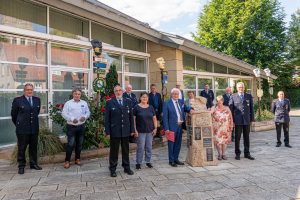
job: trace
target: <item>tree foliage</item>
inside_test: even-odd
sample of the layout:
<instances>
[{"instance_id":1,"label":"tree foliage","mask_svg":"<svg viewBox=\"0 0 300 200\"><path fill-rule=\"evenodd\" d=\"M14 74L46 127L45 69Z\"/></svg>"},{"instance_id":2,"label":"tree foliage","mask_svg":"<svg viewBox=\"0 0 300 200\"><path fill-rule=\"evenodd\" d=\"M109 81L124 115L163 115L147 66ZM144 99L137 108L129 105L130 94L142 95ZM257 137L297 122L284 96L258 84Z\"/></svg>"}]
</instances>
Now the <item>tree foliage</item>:
<instances>
[{"instance_id":1,"label":"tree foliage","mask_svg":"<svg viewBox=\"0 0 300 200\"><path fill-rule=\"evenodd\" d=\"M300 66L300 7L291 17L291 21L289 25L288 34L288 57L287 55L290 64L294 66Z\"/></svg>"},{"instance_id":2,"label":"tree foliage","mask_svg":"<svg viewBox=\"0 0 300 200\"><path fill-rule=\"evenodd\" d=\"M248 63L254 65L263 69L267 67L271 69L272 73L276 75L280 74L278 69L284 62L286 39L284 17L283 10L277 0L211 0L211 2L204 6L204 8L198 20L198 32L193 35L195 41L199 42L201 44L226 54L231 55Z\"/></svg>"},{"instance_id":3,"label":"tree foliage","mask_svg":"<svg viewBox=\"0 0 300 200\"><path fill-rule=\"evenodd\" d=\"M112 64L110 67L109 71L106 76L106 86L105 91L106 95L109 95L110 96L114 94L114 86L118 84L118 75L116 70L116 66Z\"/></svg>"}]
</instances>

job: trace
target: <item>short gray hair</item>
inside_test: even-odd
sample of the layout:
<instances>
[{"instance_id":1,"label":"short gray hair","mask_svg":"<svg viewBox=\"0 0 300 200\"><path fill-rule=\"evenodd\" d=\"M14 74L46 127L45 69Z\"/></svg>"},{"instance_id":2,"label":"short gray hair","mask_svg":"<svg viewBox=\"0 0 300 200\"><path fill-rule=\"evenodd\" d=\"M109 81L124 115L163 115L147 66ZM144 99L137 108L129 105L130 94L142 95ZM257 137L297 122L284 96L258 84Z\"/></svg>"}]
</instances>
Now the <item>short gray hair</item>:
<instances>
[{"instance_id":1,"label":"short gray hair","mask_svg":"<svg viewBox=\"0 0 300 200\"><path fill-rule=\"evenodd\" d=\"M174 88L171 90L171 94L176 91L179 93L181 92L178 88Z\"/></svg>"},{"instance_id":2,"label":"short gray hair","mask_svg":"<svg viewBox=\"0 0 300 200\"><path fill-rule=\"evenodd\" d=\"M33 84L29 83L27 83L25 84L23 89L25 90L25 88L29 86L33 88L34 88Z\"/></svg>"},{"instance_id":3,"label":"short gray hair","mask_svg":"<svg viewBox=\"0 0 300 200\"><path fill-rule=\"evenodd\" d=\"M72 90L72 94L75 92L80 91L78 92L82 93L81 89L77 88L75 88Z\"/></svg>"},{"instance_id":4,"label":"short gray hair","mask_svg":"<svg viewBox=\"0 0 300 200\"><path fill-rule=\"evenodd\" d=\"M236 85L236 87L242 86L245 87L244 83L242 82L238 82Z\"/></svg>"}]
</instances>

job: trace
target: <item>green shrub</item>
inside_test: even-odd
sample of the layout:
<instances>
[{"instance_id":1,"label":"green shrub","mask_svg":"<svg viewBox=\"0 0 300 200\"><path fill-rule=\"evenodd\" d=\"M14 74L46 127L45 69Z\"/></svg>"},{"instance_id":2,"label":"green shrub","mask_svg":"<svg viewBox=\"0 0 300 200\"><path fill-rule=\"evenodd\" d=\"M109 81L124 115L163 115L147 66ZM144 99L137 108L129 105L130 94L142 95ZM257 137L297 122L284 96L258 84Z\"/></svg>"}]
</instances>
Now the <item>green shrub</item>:
<instances>
[{"instance_id":1,"label":"green shrub","mask_svg":"<svg viewBox=\"0 0 300 200\"><path fill-rule=\"evenodd\" d=\"M258 114L259 114L258 111L256 112L255 117L256 121L259 121L272 120L274 117L273 113L267 109L263 109L261 110L261 114L259 117Z\"/></svg>"},{"instance_id":2,"label":"green shrub","mask_svg":"<svg viewBox=\"0 0 300 200\"><path fill-rule=\"evenodd\" d=\"M38 144L37 148L38 150L37 155L39 160L40 157L47 156L51 156L63 151L65 149L60 141L59 137L48 129L46 128L41 128L39 132L38 139ZM18 146L16 145L12 154L12 161L13 163L17 163L17 156ZM26 160L28 163L29 159L28 148L27 146L26 155Z\"/></svg>"}]
</instances>

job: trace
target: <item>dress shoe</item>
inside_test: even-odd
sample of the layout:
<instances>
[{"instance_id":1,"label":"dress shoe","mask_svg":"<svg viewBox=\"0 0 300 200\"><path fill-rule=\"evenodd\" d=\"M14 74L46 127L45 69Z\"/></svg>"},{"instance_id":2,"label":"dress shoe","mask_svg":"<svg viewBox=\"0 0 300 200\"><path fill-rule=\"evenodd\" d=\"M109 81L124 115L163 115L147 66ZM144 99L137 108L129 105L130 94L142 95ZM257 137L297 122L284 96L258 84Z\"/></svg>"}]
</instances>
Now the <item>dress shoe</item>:
<instances>
[{"instance_id":1,"label":"dress shoe","mask_svg":"<svg viewBox=\"0 0 300 200\"><path fill-rule=\"evenodd\" d=\"M178 165L184 165L184 163L179 161L179 160L174 162Z\"/></svg>"},{"instance_id":2,"label":"dress shoe","mask_svg":"<svg viewBox=\"0 0 300 200\"><path fill-rule=\"evenodd\" d=\"M18 170L18 174L21 174L19 175L24 174L24 168L19 168Z\"/></svg>"},{"instance_id":3,"label":"dress shoe","mask_svg":"<svg viewBox=\"0 0 300 200\"><path fill-rule=\"evenodd\" d=\"M150 163L146 163L146 166L149 168L153 168L153 165Z\"/></svg>"},{"instance_id":4,"label":"dress shoe","mask_svg":"<svg viewBox=\"0 0 300 200\"><path fill-rule=\"evenodd\" d=\"M235 159L238 160L240 160L240 155L236 155Z\"/></svg>"},{"instance_id":5,"label":"dress shoe","mask_svg":"<svg viewBox=\"0 0 300 200\"><path fill-rule=\"evenodd\" d=\"M217 159L219 160L222 160L222 156L220 155L219 154Z\"/></svg>"},{"instance_id":6,"label":"dress shoe","mask_svg":"<svg viewBox=\"0 0 300 200\"><path fill-rule=\"evenodd\" d=\"M66 169L70 168L70 162L69 161L65 161L64 166L65 170Z\"/></svg>"},{"instance_id":7,"label":"dress shoe","mask_svg":"<svg viewBox=\"0 0 300 200\"><path fill-rule=\"evenodd\" d=\"M276 147L280 147L282 145L278 143L277 142Z\"/></svg>"},{"instance_id":8,"label":"dress shoe","mask_svg":"<svg viewBox=\"0 0 300 200\"><path fill-rule=\"evenodd\" d=\"M41 170L43 169L39 166L37 165L33 165L29 167L31 168L29 169Z\"/></svg>"},{"instance_id":9,"label":"dress shoe","mask_svg":"<svg viewBox=\"0 0 300 200\"><path fill-rule=\"evenodd\" d=\"M111 177L117 177L117 173L115 171L111 171L110 173Z\"/></svg>"},{"instance_id":10,"label":"dress shoe","mask_svg":"<svg viewBox=\"0 0 300 200\"><path fill-rule=\"evenodd\" d=\"M292 148L292 146L288 144L286 144L285 147Z\"/></svg>"},{"instance_id":11,"label":"dress shoe","mask_svg":"<svg viewBox=\"0 0 300 200\"><path fill-rule=\"evenodd\" d=\"M169 165L173 167L177 167L177 164L174 162L169 162Z\"/></svg>"},{"instance_id":12,"label":"dress shoe","mask_svg":"<svg viewBox=\"0 0 300 200\"><path fill-rule=\"evenodd\" d=\"M81 164L80 159L76 159L75 162L75 164L81 166Z\"/></svg>"},{"instance_id":13,"label":"dress shoe","mask_svg":"<svg viewBox=\"0 0 300 200\"><path fill-rule=\"evenodd\" d=\"M135 173L130 169L124 169L124 172L129 175L133 175Z\"/></svg>"},{"instance_id":14,"label":"dress shoe","mask_svg":"<svg viewBox=\"0 0 300 200\"><path fill-rule=\"evenodd\" d=\"M248 155L246 156L244 157L247 158L250 160L255 160L255 158L250 155Z\"/></svg>"},{"instance_id":15,"label":"dress shoe","mask_svg":"<svg viewBox=\"0 0 300 200\"><path fill-rule=\"evenodd\" d=\"M140 164L136 164L136 169L139 170L141 169L141 165Z\"/></svg>"},{"instance_id":16,"label":"dress shoe","mask_svg":"<svg viewBox=\"0 0 300 200\"><path fill-rule=\"evenodd\" d=\"M222 155L222 159L225 160L227 160L227 156L226 155Z\"/></svg>"}]
</instances>

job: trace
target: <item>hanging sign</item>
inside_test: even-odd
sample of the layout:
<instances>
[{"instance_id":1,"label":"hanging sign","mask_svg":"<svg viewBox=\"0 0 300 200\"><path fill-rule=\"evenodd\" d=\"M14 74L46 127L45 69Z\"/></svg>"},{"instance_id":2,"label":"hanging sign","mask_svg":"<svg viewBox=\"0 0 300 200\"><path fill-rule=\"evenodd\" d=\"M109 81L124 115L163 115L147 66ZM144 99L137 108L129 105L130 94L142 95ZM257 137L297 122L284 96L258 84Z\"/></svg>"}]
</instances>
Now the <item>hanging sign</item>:
<instances>
[{"instance_id":1,"label":"hanging sign","mask_svg":"<svg viewBox=\"0 0 300 200\"><path fill-rule=\"evenodd\" d=\"M95 71L95 73L101 75L105 75L106 71L105 69L96 68Z\"/></svg>"},{"instance_id":2,"label":"hanging sign","mask_svg":"<svg viewBox=\"0 0 300 200\"><path fill-rule=\"evenodd\" d=\"M95 62L94 61L93 66L97 68L106 69L107 65L107 63L99 62Z\"/></svg>"},{"instance_id":3,"label":"hanging sign","mask_svg":"<svg viewBox=\"0 0 300 200\"><path fill-rule=\"evenodd\" d=\"M105 92L105 82L104 78L98 77L100 78L96 78L93 82L93 90L96 92Z\"/></svg>"}]
</instances>

